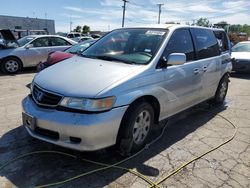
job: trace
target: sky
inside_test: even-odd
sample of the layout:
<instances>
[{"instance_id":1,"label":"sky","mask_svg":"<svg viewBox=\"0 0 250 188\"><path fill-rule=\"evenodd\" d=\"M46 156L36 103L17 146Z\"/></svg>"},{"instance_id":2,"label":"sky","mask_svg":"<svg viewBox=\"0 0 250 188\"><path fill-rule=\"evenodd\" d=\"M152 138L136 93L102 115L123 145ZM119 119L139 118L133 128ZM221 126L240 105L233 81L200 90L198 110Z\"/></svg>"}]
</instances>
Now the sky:
<instances>
[{"instance_id":1,"label":"sky","mask_svg":"<svg viewBox=\"0 0 250 188\"><path fill-rule=\"evenodd\" d=\"M79 25L81 26L86 25L90 26L91 30L96 30L107 31L121 27L122 17L122 12L123 0L8 0L1 4L0 9L0 14L3 15L29 17L42 18L46 18L55 20L55 24L56 32L69 32L70 28L70 19L72 22L72 29ZM168 0L129 0L126 6L125 26L132 26L152 24L156 24L158 19L158 3L163 3L161 15L161 23L168 22L179 22L184 24L187 22L191 23L201 17L207 17L212 23L216 23L220 21L226 21L231 24L250 24L250 0L176 0L172 1Z\"/></svg>"}]
</instances>

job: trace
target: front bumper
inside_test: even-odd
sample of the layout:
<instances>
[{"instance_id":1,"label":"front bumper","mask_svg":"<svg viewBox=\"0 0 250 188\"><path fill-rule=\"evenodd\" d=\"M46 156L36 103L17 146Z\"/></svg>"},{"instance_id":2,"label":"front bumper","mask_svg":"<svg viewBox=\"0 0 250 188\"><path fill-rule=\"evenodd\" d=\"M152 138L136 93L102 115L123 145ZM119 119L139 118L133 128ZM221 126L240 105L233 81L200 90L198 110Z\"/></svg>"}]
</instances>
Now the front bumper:
<instances>
[{"instance_id":1,"label":"front bumper","mask_svg":"<svg viewBox=\"0 0 250 188\"><path fill-rule=\"evenodd\" d=\"M61 146L73 149L83 151L92 151L104 148L115 144L120 124L123 116L128 106L118 107L106 112L100 113L90 114L86 114L71 112L59 111L55 109L48 109L37 106L35 102L28 96L22 101L23 113L29 116L34 118L35 122L32 126L26 124L25 127L29 134L34 137L44 141L49 142ZM24 116L23 121L25 122Z\"/></svg>"}]
</instances>

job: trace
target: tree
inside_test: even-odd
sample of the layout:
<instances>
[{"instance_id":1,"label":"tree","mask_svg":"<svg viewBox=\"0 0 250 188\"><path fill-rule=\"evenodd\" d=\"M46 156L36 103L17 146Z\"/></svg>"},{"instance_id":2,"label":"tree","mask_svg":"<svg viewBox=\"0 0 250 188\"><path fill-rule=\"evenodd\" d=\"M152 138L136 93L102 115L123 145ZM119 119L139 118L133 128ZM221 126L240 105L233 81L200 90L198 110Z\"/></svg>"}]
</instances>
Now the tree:
<instances>
[{"instance_id":1,"label":"tree","mask_svg":"<svg viewBox=\"0 0 250 188\"><path fill-rule=\"evenodd\" d=\"M199 18L196 23L196 25L206 27L211 27L212 25L208 19L206 18Z\"/></svg>"},{"instance_id":2,"label":"tree","mask_svg":"<svg viewBox=\"0 0 250 188\"><path fill-rule=\"evenodd\" d=\"M86 25L85 24L82 28L82 33L84 34L88 34L90 31L90 27Z\"/></svg>"},{"instance_id":3,"label":"tree","mask_svg":"<svg viewBox=\"0 0 250 188\"><path fill-rule=\"evenodd\" d=\"M77 32L81 32L82 27L80 26L78 26L72 31Z\"/></svg>"},{"instance_id":4,"label":"tree","mask_svg":"<svg viewBox=\"0 0 250 188\"><path fill-rule=\"evenodd\" d=\"M236 24L232 24L234 25L230 25L229 30L230 32L234 33L238 33L243 32L248 34L249 36L250 34L250 25L244 24L245 25Z\"/></svg>"}]
</instances>

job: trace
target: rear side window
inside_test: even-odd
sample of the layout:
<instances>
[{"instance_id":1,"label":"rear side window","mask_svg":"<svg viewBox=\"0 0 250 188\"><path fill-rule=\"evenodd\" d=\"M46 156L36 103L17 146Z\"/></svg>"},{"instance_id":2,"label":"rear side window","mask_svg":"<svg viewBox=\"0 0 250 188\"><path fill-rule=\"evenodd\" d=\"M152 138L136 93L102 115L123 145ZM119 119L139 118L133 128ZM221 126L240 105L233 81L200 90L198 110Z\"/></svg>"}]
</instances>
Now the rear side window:
<instances>
[{"instance_id":1,"label":"rear side window","mask_svg":"<svg viewBox=\"0 0 250 188\"><path fill-rule=\"evenodd\" d=\"M194 60L194 49L192 39L190 33L188 29L178 29L180 30L176 30L172 35L167 45L163 54L166 58L172 53L185 53L187 61L191 61Z\"/></svg>"},{"instance_id":2,"label":"rear side window","mask_svg":"<svg viewBox=\"0 0 250 188\"><path fill-rule=\"evenodd\" d=\"M214 31L214 33L217 39L219 47L221 52L224 52L229 50L229 44L227 36L225 32L223 31Z\"/></svg>"},{"instance_id":3,"label":"rear side window","mask_svg":"<svg viewBox=\"0 0 250 188\"><path fill-rule=\"evenodd\" d=\"M202 59L220 55L220 52L217 40L214 34L211 30L205 29L191 29L191 32L193 36L197 53L198 59Z\"/></svg>"}]
</instances>

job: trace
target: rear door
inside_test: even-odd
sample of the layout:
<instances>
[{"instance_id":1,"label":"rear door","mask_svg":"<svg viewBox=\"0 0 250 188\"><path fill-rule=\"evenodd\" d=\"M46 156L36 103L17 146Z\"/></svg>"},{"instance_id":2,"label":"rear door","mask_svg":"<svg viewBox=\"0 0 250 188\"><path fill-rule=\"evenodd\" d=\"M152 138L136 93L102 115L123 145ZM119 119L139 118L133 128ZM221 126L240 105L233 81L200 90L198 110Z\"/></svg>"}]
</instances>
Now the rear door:
<instances>
[{"instance_id":1,"label":"rear door","mask_svg":"<svg viewBox=\"0 0 250 188\"><path fill-rule=\"evenodd\" d=\"M214 31L216 37L220 48L221 56L221 67L222 65L221 70L223 74L223 69L224 71L228 63L231 63L231 47L228 36L227 35L225 32L226 31L220 30L216 30L218 31Z\"/></svg>"},{"instance_id":2,"label":"rear door","mask_svg":"<svg viewBox=\"0 0 250 188\"><path fill-rule=\"evenodd\" d=\"M49 41L51 48L50 46L50 50L51 52L58 51L63 51L70 47L72 45L69 42L62 38L58 37L50 37L50 43Z\"/></svg>"},{"instance_id":3,"label":"rear door","mask_svg":"<svg viewBox=\"0 0 250 188\"><path fill-rule=\"evenodd\" d=\"M168 116L170 116L176 113L196 104L200 101L202 88L202 76L200 72L201 68L201 64L195 60L195 56L193 43L189 29L177 29L172 35L167 45L163 54L166 59L172 53L185 53L186 55L187 62L182 65L168 66L165 70L165 82L164 86L168 94L168 101L166 101L167 112Z\"/></svg>"},{"instance_id":4,"label":"rear door","mask_svg":"<svg viewBox=\"0 0 250 188\"><path fill-rule=\"evenodd\" d=\"M43 62L47 60L48 54L50 51L49 41L48 37L40 37L33 40L33 41L25 45L33 45L29 48L22 48L23 50L22 55L24 60L25 66L36 66L39 62Z\"/></svg>"},{"instance_id":5,"label":"rear door","mask_svg":"<svg viewBox=\"0 0 250 188\"><path fill-rule=\"evenodd\" d=\"M212 30L209 29L191 28L192 38L193 36L198 62L202 65L200 74L202 75L202 83L203 87L202 96L203 100L205 100L213 96L214 96L216 90L218 85L218 81L220 78L220 64L221 60L219 46L216 38Z\"/></svg>"}]
</instances>

